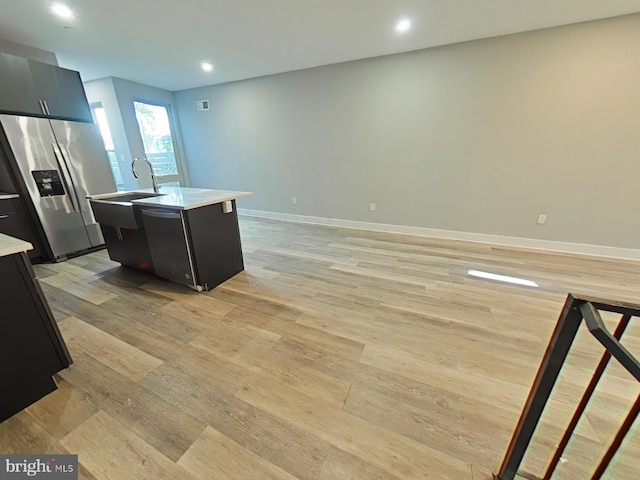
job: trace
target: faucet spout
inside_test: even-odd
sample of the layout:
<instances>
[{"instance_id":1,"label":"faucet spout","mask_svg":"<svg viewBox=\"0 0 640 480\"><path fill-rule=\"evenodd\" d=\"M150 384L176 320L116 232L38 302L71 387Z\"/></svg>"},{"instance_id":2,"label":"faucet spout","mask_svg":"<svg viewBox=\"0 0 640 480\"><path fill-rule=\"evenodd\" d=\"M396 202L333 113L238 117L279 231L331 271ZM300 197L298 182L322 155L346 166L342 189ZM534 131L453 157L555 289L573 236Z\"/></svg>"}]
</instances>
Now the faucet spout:
<instances>
[{"instance_id":1,"label":"faucet spout","mask_svg":"<svg viewBox=\"0 0 640 480\"><path fill-rule=\"evenodd\" d=\"M141 161L145 162L148 165L152 182L153 189L155 193L159 193L159 188L153 167L152 163L148 159L139 157L135 157L132 162L131 166L132 172L135 178L139 178L135 168L136 162Z\"/></svg>"}]
</instances>

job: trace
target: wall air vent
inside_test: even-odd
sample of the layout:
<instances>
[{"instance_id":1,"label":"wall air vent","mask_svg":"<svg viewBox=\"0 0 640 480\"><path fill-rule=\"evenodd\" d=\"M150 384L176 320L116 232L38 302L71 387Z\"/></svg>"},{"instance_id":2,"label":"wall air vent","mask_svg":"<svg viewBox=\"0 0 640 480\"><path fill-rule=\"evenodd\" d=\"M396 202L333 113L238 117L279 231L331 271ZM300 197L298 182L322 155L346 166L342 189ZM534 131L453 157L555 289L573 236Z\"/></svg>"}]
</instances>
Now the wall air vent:
<instances>
[{"instance_id":1,"label":"wall air vent","mask_svg":"<svg viewBox=\"0 0 640 480\"><path fill-rule=\"evenodd\" d=\"M196 101L197 111L208 111L210 108L210 104L209 100L198 100Z\"/></svg>"}]
</instances>

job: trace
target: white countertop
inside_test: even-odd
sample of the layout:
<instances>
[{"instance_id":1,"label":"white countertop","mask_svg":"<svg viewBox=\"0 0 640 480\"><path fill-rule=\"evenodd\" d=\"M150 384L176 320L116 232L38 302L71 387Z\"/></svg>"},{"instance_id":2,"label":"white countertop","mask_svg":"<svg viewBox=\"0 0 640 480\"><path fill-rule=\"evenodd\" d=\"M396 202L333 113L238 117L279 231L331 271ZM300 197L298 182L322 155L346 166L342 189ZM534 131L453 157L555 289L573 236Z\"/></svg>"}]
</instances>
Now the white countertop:
<instances>
[{"instance_id":1,"label":"white countertop","mask_svg":"<svg viewBox=\"0 0 640 480\"><path fill-rule=\"evenodd\" d=\"M0 257L6 256L27 251L33 249L33 247L30 243L4 234L0 234Z\"/></svg>"},{"instance_id":2,"label":"white countertop","mask_svg":"<svg viewBox=\"0 0 640 480\"><path fill-rule=\"evenodd\" d=\"M18 198L21 196L18 194L14 193L10 193L0 192L0 200L11 199Z\"/></svg>"},{"instance_id":3,"label":"white countertop","mask_svg":"<svg viewBox=\"0 0 640 480\"><path fill-rule=\"evenodd\" d=\"M219 203L230 200L251 196L252 192L203 189L197 188L161 186L159 196L153 196L131 201L135 205L139 205L172 208L182 210L186 210ZM128 195L134 193L147 193L154 194L152 187L133 191L121 192L89 196L91 200L98 200L119 195ZM117 200L115 197L111 200Z\"/></svg>"}]
</instances>

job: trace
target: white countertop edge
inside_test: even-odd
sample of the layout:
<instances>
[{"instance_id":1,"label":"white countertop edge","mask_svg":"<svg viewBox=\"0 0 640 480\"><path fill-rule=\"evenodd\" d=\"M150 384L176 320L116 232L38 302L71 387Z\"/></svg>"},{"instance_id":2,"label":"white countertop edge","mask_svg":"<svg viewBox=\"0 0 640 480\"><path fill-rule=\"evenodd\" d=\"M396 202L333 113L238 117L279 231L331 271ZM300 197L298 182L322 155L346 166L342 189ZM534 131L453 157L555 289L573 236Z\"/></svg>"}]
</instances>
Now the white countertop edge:
<instances>
[{"instance_id":1,"label":"white countertop edge","mask_svg":"<svg viewBox=\"0 0 640 480\"><path fill-rule=\"evenodd\" d=\"M133 205L168 208L180 210L187 210L220 203L231 200L247 197L254 194L251 192L205 189L185 187L168 187L164 194L161 188L159 195L141 199L131 200ZM154 195L153 189L149 188L136 190L115 192L103 194L90 195L85 198L98 201L107 198L112 198L112 201L118 201L113 197L123 196L131 194L147 194ZM183 198L177 198L171 194L179 193Z\"/></svg>"},{"instance_id":2,"label":"white countertop edge","mask_svg":"<svg viewBox=\"0 0 640 480\"><path fill-rule=\"evenodd\" d=\"M0 257L2 257L24 252L25 252L34 248L31 243L9 236L4 234L0 234Z\"/></svg>"},{"instance_id":3,"label":"white countertop edge","mask_svg":"<svg viewBox=\"0 0 640 480\"><path fill-rule=\"evenodd\" d=\"M0 192L0 200L2 200L20 198L20 195L16 193L12 193L14 194Z\"/></svg>"},{"instance_id":4,"label":"white countertop edge","mask_svg":"<svg viewBox=\"0 0 640 480\"><path fill-rule=\"evenodd\" d=\"M133 204L143 206L171 208L181 210L188 210L205 206L222 203L229 200L233 200L246 197L253 195L251 192L230 192L230 195L223 195L212 198L193 201L183 205L183 204L170 203L161 197L151 197L132 201Z\"/></svg>"}]
</instances>

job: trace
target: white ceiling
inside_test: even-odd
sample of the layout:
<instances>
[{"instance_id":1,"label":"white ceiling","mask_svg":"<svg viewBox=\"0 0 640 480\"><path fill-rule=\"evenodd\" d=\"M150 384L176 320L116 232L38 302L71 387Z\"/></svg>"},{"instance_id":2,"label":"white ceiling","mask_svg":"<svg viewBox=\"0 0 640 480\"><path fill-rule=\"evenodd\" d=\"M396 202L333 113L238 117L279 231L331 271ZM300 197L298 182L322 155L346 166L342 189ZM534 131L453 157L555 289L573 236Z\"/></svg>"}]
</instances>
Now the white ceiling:
<instances>
[{"instance_id":1,"label":"white ceiling","mask_svg":"<svg viewBox=\"0 0 640 480\"><path fill-rule=\"evenodd\" d=\"M631 13L640 12L640 0L65 0L76 13L74 21L63 21L49 13L50 0L2 0L0 11L0 38L51 51L57 54L60 65L80 71L84 80L115 76L171 90L177 90L440 45ZM394 32L394 23L402 17L410 17L414 24L413 30L401 37ZM202 60L212 61L216 67L213 73L204 73L199 66Z\"/></svg>"}]
</instances>

